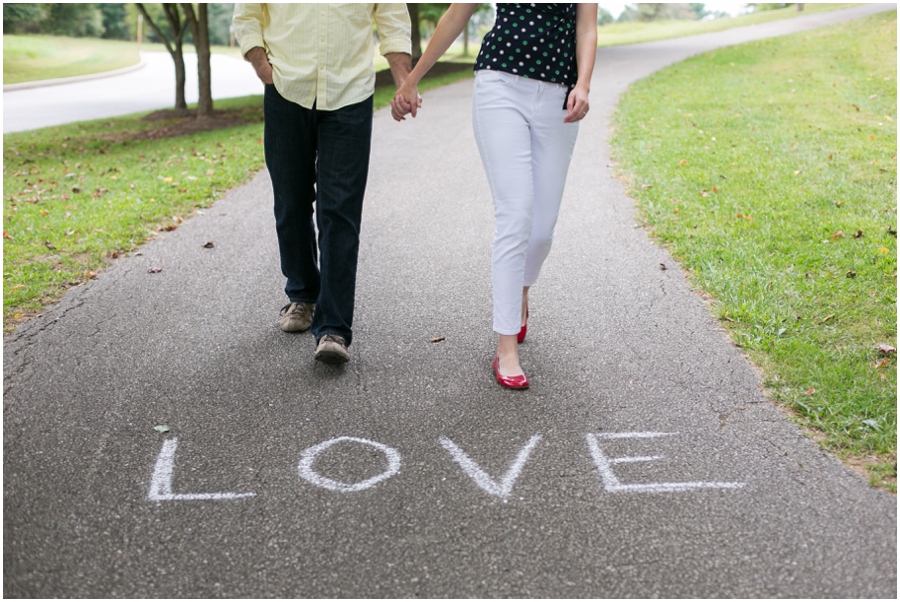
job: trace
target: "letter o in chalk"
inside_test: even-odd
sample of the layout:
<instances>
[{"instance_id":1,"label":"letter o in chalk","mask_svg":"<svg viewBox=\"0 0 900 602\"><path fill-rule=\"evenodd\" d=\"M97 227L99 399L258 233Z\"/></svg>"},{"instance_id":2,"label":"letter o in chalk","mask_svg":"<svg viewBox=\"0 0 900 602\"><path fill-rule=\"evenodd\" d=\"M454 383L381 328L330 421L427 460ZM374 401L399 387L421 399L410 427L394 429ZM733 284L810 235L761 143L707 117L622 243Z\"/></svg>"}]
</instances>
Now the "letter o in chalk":
<instances>
[{"instance_id":1,"label":"letter o in chalk","mask_svg":"<svg viewBox=\"0 0 900 602\"><path fill-rule=\"evenodd\" d=\"M399 471L401 462L399 452L395 449L380 443L360 438L342 436L324 442L308 448L302 452L298 467L299 476L315 485L328 489L341 492L352 492L361 491L372 487L378 483L391 477ZM311 467L319 455L332 446L343 441L352 441L371 446L383 452L388 460L388 467L384 472L361 482L350 484L337 481L323 476Z\"/></svg>"}]
</instances>

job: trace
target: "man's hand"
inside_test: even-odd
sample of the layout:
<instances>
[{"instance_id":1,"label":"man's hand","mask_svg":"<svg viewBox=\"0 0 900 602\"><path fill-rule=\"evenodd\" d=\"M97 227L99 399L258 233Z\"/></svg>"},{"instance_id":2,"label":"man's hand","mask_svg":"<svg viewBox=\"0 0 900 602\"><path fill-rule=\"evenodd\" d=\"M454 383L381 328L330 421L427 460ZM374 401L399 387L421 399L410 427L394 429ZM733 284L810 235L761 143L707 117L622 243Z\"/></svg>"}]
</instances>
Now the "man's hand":
<instances>
[{"instance_id":1,"label":"man's hand","mask_svg":"<svg viewBox=\"0 0 900 602\"><path fill-rule=\"evenodd\" d=\"M269 61L265 51L262 47L254 47L246 53L245 57L253 66L259 79L265 84L273 84L273 69Z\"/></svg>"}]
</instances>

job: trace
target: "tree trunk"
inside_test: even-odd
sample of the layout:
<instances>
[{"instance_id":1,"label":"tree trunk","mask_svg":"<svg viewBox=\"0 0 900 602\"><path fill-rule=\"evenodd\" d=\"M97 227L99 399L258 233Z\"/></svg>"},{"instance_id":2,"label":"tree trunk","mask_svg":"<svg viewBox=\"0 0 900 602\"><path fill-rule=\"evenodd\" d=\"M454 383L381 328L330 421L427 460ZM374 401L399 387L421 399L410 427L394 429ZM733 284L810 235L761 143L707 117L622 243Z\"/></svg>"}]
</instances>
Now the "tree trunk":
<instances>
[{"instance_id":1,"label":"tree trunk","mask_svg":"<svg viewBox=\"0 0 900 602\"><path fill-rule=\"evenodd\" d=\"M162 40L174 63L176 79L176 90L175 109L186 109L185 90L185 84L186 74L183 55L183 37L185 30L185 24L181 22L177 7L173 4L162 4L170 28L175 38L170 41L163 33L147 12L142 3L136 3L136 6L155 33Z\"/></svg>"},{"instance_id":2,"label":"tree trunk","mask_svg":"<svg viewBox=\"0 0 900 602\"><path fill-rule=\"evenodd\" d=\"M797 10L798 12L802 12L804 7L804 4L802 3L798 3L797 6Z\"/></svg>"},{"instance_id":3,"label":"tree trunk","mask_svg":"<svg viewBox=\"0 0 900 602\"><path fill-rule=\"evenodd\" d=\"M463 56L468 56L469 30L470 23L467 22L463 30Z\"/></svg>"},{"instance_id":4,"label":"tree trunk","mask_svg":"<svg viewBox=\"0 0 900 602\"><path fill-rule=\"evenodd\" d=\"M418 3L407 3L407 6L411 22L411 40L412 44L411 53L412 63L415 64L418 59L422 56L421 41L421 37L419 25L419 7Z\"/></svg>"},{"instance_id":5,"label":"tree trunk","mask_svg":"<svg viewBox=\"0 0 900 602\"><path fill-rule=\"evenodd\" d=\"M181 3L185 16L186 22L191 30L197 54L199 92L198 96L197 117L201 119L211 116L213 111L213 102L211 90L210 45L208 23L208 5L204 3L198 4L198 11L196 16L191 3Z\"/></svg>"}]
</instances>

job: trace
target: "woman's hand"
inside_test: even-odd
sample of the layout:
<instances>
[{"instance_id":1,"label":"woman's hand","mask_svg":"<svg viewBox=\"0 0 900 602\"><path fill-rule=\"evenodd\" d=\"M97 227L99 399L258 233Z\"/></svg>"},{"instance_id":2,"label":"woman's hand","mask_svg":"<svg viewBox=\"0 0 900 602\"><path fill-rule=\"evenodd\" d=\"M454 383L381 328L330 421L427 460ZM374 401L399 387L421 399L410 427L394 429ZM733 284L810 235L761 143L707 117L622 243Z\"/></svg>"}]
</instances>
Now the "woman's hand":
<instances>
[{"instance_id":1,"label":"woman's hand","mask_svg":"<svg viewBox=\"0 0 900 602\"><path fill-rule=\"evenodd\" d=\"M422 100L417 90L417 86L410 83L404 83L398 90L394 98L391 102L391 113L393 118L397 121L404 121L406 115L411 113L413 118L415 118L418 110L422 104Z\"/></svg>"},{"instance_id":2,"label":"woman's hand","mask_svg":"<svg viewBox=\"0 0 900 602\"><path fill-rule=\"evenodd\" d=\"M567 103L568 114L564 119L564 123L573 123L582 120L587 114L589 110L588 91L585 87L576 85L570 93Z\"/></svg>"}]
</instances>

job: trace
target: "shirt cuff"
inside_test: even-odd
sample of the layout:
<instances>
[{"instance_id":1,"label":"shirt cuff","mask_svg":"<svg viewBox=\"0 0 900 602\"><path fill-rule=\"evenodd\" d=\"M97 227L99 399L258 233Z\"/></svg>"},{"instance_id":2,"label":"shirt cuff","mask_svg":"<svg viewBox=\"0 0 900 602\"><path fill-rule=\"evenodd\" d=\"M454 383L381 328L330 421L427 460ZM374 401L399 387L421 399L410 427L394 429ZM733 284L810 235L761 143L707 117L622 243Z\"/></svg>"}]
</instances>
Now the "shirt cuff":
<instances>
[{"instance_id":1,"label":"shirt cuff","mask_svg":"<svg viewBox=\"0 0 900 602\"><path fill-rule=\"evenodd\" d=\"M241 55L247 61L246 54L255 47L260 47L265 50L266 47L262 36L254 33L246 33L241 37L239 39Z\"/></svg>"},{"instance_id":2,"label":"shirt cuff","mask_svg":"<svg viewBox=\"0 0 900 602\"><path fill-rule=\"evenodd\" d=\"M390 53L398 53L411 54L411 43L409 38L398 36L381 40L379 47L379 52L383 55Z\"/></svg>"}]
</instances>

